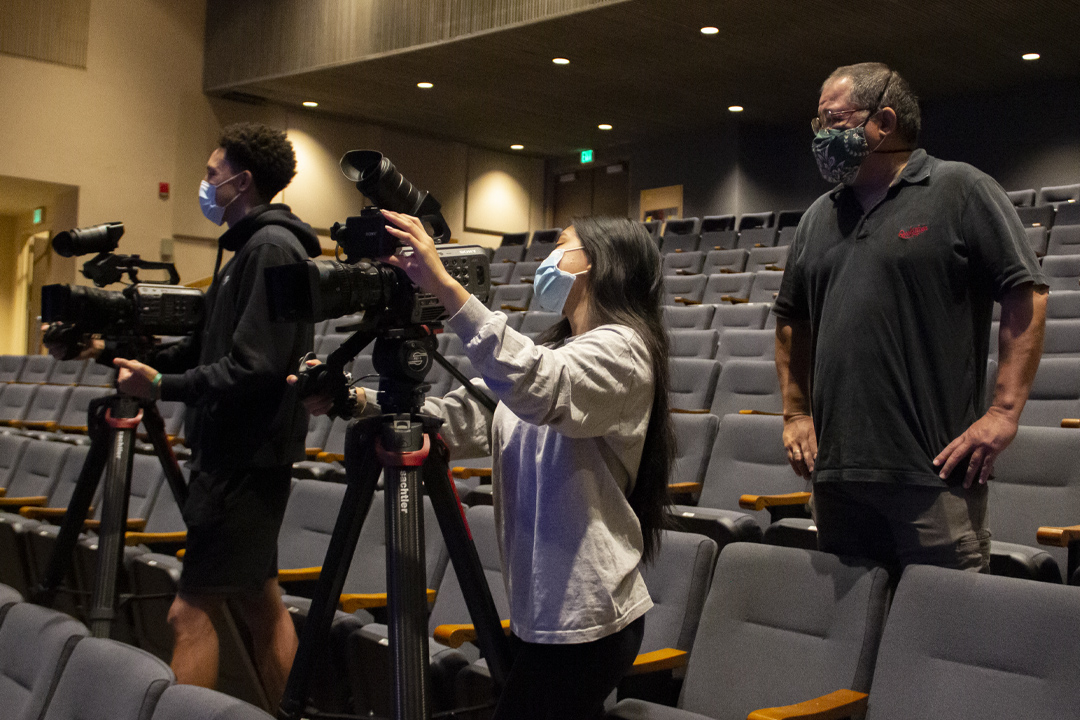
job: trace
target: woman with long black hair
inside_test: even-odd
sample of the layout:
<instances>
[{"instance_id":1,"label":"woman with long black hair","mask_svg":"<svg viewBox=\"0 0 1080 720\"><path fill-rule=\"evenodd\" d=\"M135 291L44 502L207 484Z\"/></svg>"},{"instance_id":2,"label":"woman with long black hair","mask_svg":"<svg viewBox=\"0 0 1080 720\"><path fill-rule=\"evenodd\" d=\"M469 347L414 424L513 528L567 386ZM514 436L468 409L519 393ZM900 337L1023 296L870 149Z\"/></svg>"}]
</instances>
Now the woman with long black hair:
<instances>
[{"instance_id":1,"label":"woman with long black hair","mask_svg":"<svg viewBox=\"0 0 1080 720\"><path fill-rule=\"evenodd\" d=\"M447 273L419 219L386 211L391 231L413 253L395 255L385 261L403 269L418 286L437 296L451 314L445 325L461 337L466 355L500 403L492 416L462 389L426 401L425 410L446 419L440 433L456 457L492 454L493 495L500 552L509 601L514 661L496 711L496 720L595 718L602 713L603 702L632 664L642 640L645 613L653 606L638 567L656 554L668 504L667 483L675 447L667 403L668 378L667 341L661 320L662 274L657 246L639 224L623 219L585 218L563 232L554 251L536 272L534 284L541 306L564 317L535 343L507 326L505 314L490 311ZM327 411L326 400L308 403L313 412ZM374 411L362 392L358 404Z\"/></svg>"}]
</instances>

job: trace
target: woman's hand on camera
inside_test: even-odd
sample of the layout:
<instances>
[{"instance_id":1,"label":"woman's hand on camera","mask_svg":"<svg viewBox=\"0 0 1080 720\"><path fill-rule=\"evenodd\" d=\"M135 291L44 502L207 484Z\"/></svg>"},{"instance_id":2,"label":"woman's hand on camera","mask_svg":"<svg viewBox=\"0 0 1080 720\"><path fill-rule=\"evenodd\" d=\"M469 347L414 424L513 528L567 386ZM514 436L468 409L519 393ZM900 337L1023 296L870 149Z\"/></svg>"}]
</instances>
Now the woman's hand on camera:
<instances>
[{"instance_id":1,"label":"woman's hand on camera","mask_svg":"<svg viewBox=\"0 0 1080 720\"><path fill-rule=\"evenodd\" d=\"M383 259L387 264L402 268L413 282L424 290L436 296L452 316L469 299L469 293L446 271L433 240L426 231L421 220L409 215L383 210L383 215L394 225L388 225L386 230L414 251L408 255L397 254Z\"/></svg>"},{"instance_id":2,"label":"woman's hand on camera","mask_svg":"<svg viewBox=\"0 0 1080 720\"><path fill-rule=\"evenodd\" d=\"M300 399L309 414L316 416L329 414L333 406L333 400L329 395L319 394ZM366 406L366 395L361 391L350 389L356 398L358 412ZM286 379L289 385L295 385L299 379L296 374L289 374ZM317 366L322 363L318 359L305 361L308 368Z\"/></svg>"}]
</instances>

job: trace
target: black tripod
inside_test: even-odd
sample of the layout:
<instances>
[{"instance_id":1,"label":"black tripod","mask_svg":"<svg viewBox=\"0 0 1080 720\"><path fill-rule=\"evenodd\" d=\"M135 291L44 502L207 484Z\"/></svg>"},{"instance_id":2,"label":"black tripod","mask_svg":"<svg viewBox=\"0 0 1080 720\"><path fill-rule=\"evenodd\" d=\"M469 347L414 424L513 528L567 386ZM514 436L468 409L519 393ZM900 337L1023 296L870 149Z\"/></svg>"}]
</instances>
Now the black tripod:
<instances>
[{"instance_id":1,"label":"black tripod","mask_svg":"<svg viewBox=\"0 0 1080 720\"><path fill-rule=\"evenodd\" d=\"M142 421L165 473L166 479L177 503L182 507L187 497L187 486L164 429L164 422L154 402L145 402L116 393L91 402L88 412L88 428L91 444L59 531L46 572L34 595L34 602L50 606L71 565L74 550L103 472L106 468L95 576L88 615L90 630L95 637L109 637L116 616L117 582L122 565L136 430Z\"/></svg>"},{"instance_id":2,"label":"black tripod","mask_svg":"<svg viewBox=\"0 0 1080 720\"><path fill-rule=\"evenodd\" d=\"M420 413L427 385L422 382L435 357L469 388L472 384L435 352L435 340L426 327L415 326L376 333L377 321L367 322L329 357L322 371L341 375L343 366L374 338L373 362L380 375L378 398L384 415L356 421L346 432L345 463L348 484L278 714L284 720L317 717L319 712L307 706L316 652L327 644L336 605L381 472L385 470L388 613L394 720L426 720L431 717L428 682L428 652L426 582L421 481L431 501L478 636L477 642L497 685L501 685L510 668L510 646L505 636L455 489L449 476L448 452L437 431L443 421ZM489 398L484 397L485 405L495 407Z\"/></svg>"}]
</instances>

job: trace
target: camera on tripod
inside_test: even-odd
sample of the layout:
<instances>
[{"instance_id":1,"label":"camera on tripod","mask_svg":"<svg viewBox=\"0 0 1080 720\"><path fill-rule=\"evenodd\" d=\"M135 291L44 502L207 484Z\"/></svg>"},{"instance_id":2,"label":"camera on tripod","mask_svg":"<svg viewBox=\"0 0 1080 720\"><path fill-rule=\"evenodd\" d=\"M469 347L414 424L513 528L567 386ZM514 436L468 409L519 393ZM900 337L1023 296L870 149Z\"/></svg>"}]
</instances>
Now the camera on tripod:
<instances>
[{"instance_id":1,"label":"camera on tripod","mask_svg":"<svg viewBox=\"0 0 1080 720\"><path fill-rule=\"evenodd\" d=\"M199 326L204 310L204 296L198 289L178 286L179 276L173 264L143 260L137 255L113 254L124 231L122 223L112 222L90 227L61 232L53 240L53 250L65 257L98 253L84 264L81 272L98 287L57 284L42 287L41 320L49 325L44 336L45 343L64 347L63 360L78 357L91 335L101 335L114 352L127 357L140 357L153 346L155 336L188 336ZM142 270L165 270L169 277L169 283L139 283L138 272ZM121 281L126 275L132 284L120 292L104 290L104 286Z\"/></svg>"},{"instance_id":2,"label":"camera on tripod","mask_svg":"<svg viewBox=\"0 0 1080 720\"><path fill-rule=\"evenodd\" d=\"M363 311L363 320L346 328L357 333L329 356L326 363L315 368L299 368L301 397L324 392L334 398L332 415L347 416L352 409L344 367L366 344L377 339L371 359L380 376L379 395L382 406L403 411L418 409L429 386L422 383L435 356L436 341L429 326L443 320L448 313L437 297L418 288L403 270L376 260L400 251L401 244L388 230L381 208L419 217L432 232L440 259L451 275L485 304L490 290L489 262L486 250L477 246L445 245L451 235L438 202L428 193L415 188L380 152L359 150L346 153L340 163L341 170L374 205L363 210L360 215L335 224L330 233L345 254L344 261L311 261L269 268L265 271L272 320L317 322Z\"/></svg>"}]
</instances>

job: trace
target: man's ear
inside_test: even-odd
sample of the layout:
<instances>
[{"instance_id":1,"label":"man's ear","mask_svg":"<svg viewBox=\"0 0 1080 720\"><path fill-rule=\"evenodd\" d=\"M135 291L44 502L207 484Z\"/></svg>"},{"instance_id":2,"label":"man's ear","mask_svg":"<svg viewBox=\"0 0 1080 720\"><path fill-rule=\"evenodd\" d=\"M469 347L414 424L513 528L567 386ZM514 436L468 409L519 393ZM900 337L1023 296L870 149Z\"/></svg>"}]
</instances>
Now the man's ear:
<instances>
[{"instance_id":1,"label":"man's ear","mask_svg":"<svg viewBox=\"0 0 1080 720\"><path fill-rule=\"evenodd\" d=\"M245 170L238 176L236 181L237 185L236 186L239 193L244 193L249 191L249 189L258 197L258 192L254 185L253 175L249 170Z\"/></svg>"},{"instance_id":2,"label":"man's ear","mask_svg":"<svg viewBox=\"0 0 1080 720\"><path fill-rule=\"evenodd\" d=\"M898 127L898 121L896 113L891 107L885 107L878 112L877 117L877 123L882 132L889 135L895 134Z\"/></svg>"}]
</instances>

